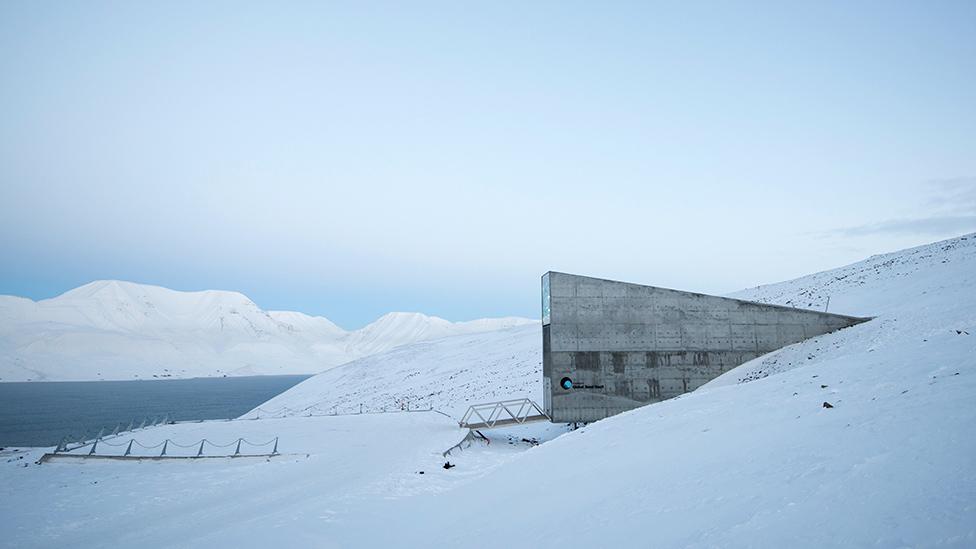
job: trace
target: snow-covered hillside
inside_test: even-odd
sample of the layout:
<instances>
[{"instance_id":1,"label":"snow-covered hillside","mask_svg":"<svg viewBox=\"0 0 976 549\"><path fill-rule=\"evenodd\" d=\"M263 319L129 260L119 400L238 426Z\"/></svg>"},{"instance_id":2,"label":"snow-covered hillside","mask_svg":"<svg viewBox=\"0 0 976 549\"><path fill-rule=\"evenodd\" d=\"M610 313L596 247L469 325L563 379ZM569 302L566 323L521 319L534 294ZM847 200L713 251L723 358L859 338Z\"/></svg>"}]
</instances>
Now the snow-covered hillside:
<instances>
[{"instance_id":1,"label":"snow-covered hillside","mask_svg":"<svg viewBox=\"0 0 976 549\"><path fill-rule=\"evenodd\" d=\"M901 251L872 257L865 261L785 282L741 291L729 297L822 310L829 295L831 312L877 318L855 330L845 330L794 345L752 361L709 383L709 387L750 380L807 363L823 361L856 350L863 351L877 339L898 338L903 330L932 332L934 341L955 334L958 317L931 313L959 309L962 317L973 302L956 296L976 297L976 234ZM493 333L418 343L352 362L310 378L261 406L263 410L297 414L309 407L340 410L392 408L408 402L413 407L431 406L452 414L462 414L469 404L525 396L541 401L541 334L537 324Z\"/></svg>"},{"instance_id":2,"label":"snow-covered hillside","mask_svg":"<svg viewBox=\"0 0 976 549\"><path fill-rule=\"evenodd\" d=\"M876 320L802 343L728 373L724 379L689 394L601 421L536 448L448 496L384 507L381 511L397 518L388 525L396 532L418 518L409 507L419 507L448 524L466 525L428 540L432 545L492 546L514 539L527 546L560 547L624 546L685 547L976 547L976 383L976 234L873 258L836 270L745 292L739 296L788 303L803 297L831 296L831 311L877 316ZM377 534L365 543L385 539Z\"/></svg>"},{"instance_id":3,"label":"snow-covered hillside","mask_svg":"<svg viewBox=\"0 0 976 549\"><path fill-rule=\"evenodd\" d=\"M534 324L502 330L415 343L357 360L312 377L260 406L265 415L300 415L310 406L326 412L358 411L361 404L366 412L408 406L413 409L431 407L459 418L470 404L526 396L542 403L542 373L541 328ZM244 417L254 417L261 414L256 409Z\"/></svg>"},{"instance_id":4,"label":"snow-covered hillside","mask_svg":"<svg viewBox=\"0 0 976 549\"><path fill-rule=\"evenodd\" d=\"M709 546L974 546L976 538L976 404L976 234L871 258L842 268L737 293L734 297L822 309L830 296L830 311L877 317L868 323L793 345L737 368L696 392L600 422L542 445L488 472L472 484L440 495L378 504L376 513L389 518L390 529L353 538L366 543L394 542L491 546L512 540L545 547L629 546L639 539L660 547ZM461 337L422 343L313 377L267 404L292 408L362 402L388 405L403 396L429 402L457 414L470 401L537 395L539 350L538 330L522 329L492 335L502 347L492 351ZM426 533L412 526L424 516L438 516L443 523L465 525ZM473 376L468 371L497 365L499 357L510 365L510 374ZM338 532L365 528L364 517L351 513ZM579 528L540 528L540 513L551 524L566 518ZM458 467L479 466L478 459L461 454Z\"/></svg>"},{"instance_id":5,"label":"snow-covered hillside","mask_svg":"<svg viewBox=\"0 0 976 549\"><path fill-rule=\"evenodd\" d=\"M195 462L30 464L39 451L3 455L0 489L0 547L43 547L63 544L204 547L220 546L421 547L634 547L974 547L976 541L976 235L877 257L837 270L746 291L743 296L789 304L802 297L831 295L831 311L877 316L870 322L800 343L749 363L691 394L624 413L559 436L519 439L517 434L488 432L492 442L440 457L445 445L461 435L451 420L433 412L294 417L164 426L131 435L150 446L166 437L187 444L205 437L223 445L242 437L262 440L281 435L283 456L265 462L229 459ZM264 406L389 405L402 397L458 412L466 401L536 395L540 341L537 325L476 336L461 336L410 345L312 377Z\"/></svg>"},{"instance_id":6,"label":"snow-covered hillside","mask_svg":"<svg viewBox=\"0 0 976 549\"><path fill-rule=\"evenodd\" d=\"M976 333L969 329L976 320L976 233L897 252L874 256L858 263L780 283L761 286L737 292L730 297L784 305L822 309L829 303L829 310L859 316L872 316L876 319L861 326L796 344L752 361L709 383L710 387L751 380L814 362L820 364L856 356L860 360L876 363L897 359L900 353L911 352L927 362L937 361L942 354L968 349L975 352L967 357L970 363L976 360Z\"/></svg>"},{"instance_id":7,"label":"snow-covered hillside","mask_svg":"<svg viewBox=\"0 0 976 549\"><path fill-rule=\"evenodd\" d=\"M95 281L54 298L35 302L20 297L0 296L0 381L44 380L133 379L235 375L316 373L346 362L412 342L448 336L494 330L534 323L528 319L510 318L488 319L455 323L417 313L389 313L363 329L347 332L324 317L314 317L295 312L265 311L241 293L222 291L181 292L160 287L117 281Z\"/></svg>"}]
</instances>

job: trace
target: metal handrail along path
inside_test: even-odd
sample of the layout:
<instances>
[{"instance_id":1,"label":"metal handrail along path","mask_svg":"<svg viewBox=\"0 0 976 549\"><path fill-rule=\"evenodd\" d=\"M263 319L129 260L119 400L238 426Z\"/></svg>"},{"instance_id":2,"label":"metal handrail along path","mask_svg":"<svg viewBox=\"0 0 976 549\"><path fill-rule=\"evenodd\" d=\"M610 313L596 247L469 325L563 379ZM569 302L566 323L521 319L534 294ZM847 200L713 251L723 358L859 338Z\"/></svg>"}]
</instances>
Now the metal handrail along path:
<instances>
[{"instance_id":1,"label":"metal handrail along path","mask_svg":"<svg viewBox=\"0 0 976 549\"><path fill-rule=\"evenodd\" d=\"M491 428L545 420L550 421L550 417L534 402L528 398L521 398L490 403L471 405L458 424L463 428L474 429Z\"/></svg>"}]
</instances>

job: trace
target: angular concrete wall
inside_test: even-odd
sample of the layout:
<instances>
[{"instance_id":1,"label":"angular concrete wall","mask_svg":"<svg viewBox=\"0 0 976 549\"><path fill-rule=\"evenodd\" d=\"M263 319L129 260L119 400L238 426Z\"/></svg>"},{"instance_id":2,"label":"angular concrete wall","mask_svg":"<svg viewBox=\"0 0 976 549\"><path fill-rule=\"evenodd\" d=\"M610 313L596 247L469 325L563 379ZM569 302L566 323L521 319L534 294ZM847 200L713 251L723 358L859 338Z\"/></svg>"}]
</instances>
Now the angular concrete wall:
<instances>
[{"instance_id":1,"label":"angular concrete wall","mask_svg":"<svg viewBox=\"0 0 976 549\"><path fill-rule=\"evenodd\" d=\"M715 377L747 361L790 344L856 324L868 319L779 306L553 272L543 276L543 337L545 409L555 422L586 422L598 420L645 404L670 398L695 389ZM564 388L560 383L568 377L573 388Z\"/></svg>"}]
</instances>

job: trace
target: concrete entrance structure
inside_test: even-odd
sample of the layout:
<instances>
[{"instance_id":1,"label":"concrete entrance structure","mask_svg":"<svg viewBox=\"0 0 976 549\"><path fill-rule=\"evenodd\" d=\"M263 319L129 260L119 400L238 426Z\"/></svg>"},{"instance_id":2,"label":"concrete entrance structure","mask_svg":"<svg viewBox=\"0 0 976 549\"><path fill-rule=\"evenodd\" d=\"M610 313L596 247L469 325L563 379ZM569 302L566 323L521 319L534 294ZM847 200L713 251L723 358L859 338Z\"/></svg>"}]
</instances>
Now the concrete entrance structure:
<instances>
[{"instance_id":1,"label":"concrete entrance structure","mask_svg":"<svg viewBox=\"0 0 976 549\"><path fill-rule=\"evenodd\" d=\"M781 347L870 320L863 318L813 311L554 272L543 274L543 347L544 409L554 422L591 422L646 404L671 398L692 390L736 366Z\"/></svg>"}]
</instances>

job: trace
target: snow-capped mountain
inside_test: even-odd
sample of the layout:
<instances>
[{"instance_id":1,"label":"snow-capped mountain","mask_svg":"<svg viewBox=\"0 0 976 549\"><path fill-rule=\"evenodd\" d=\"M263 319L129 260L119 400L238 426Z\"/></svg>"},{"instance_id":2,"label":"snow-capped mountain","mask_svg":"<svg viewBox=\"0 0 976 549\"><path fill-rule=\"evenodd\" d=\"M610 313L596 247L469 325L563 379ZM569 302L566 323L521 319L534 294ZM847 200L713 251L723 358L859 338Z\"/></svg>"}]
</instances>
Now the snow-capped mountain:
<instances>
[{"instance_id":1,"label":"snow-capped mountain","mask_svg":"<svg viewBox=\"0 0 976 549\"><path fill-rule=\"evenodd\" d=\"M831 296L830 310L876 317L869 322L795 344L748 363L690 394L630 411L569 432L544 422L484 432L491 444L476 444L443 458L441 453L465 434L441 413L355 413L361 403L368 412L405 400L458 416L469 403L541 394L541 333L536 325L413 343L337 367L304 381L261 407L273 410L287 408L274 419L182 423L132 433L147 456L166 439L181 442L191 454L201 438L232 446L241 437L258 442L280 438L280 457L259 463L227 458L194 464L158 462L151 475L132 463L108 460L78 476L76 466L30 466L45 450L35 449L1 461L0 501L9 501L4 542L13 547L47 547L61 544L147 546L171 543L189 547L281 545L338 547L433 546L495 547L503 544L540 547L973 547L976 539L976 404L976 235L967 235L786 282L744 291L739 297L819 307ZM122 454L126 437L102 446L98 452ZM307 406L338 413L305 417ZM54 486L59 504L47 507Z\"/></svg>"},{"instance_id":2,"label":"snow-capped mountain","mask_svg":"<svg viewBox=\"0 0 976 549\"><path fill-rule=\"evenodd\" d=\"M284 311L264 311L242 293L223 291L180 292L161 287L112 280L92 282L51 299L37 301L11 296L0 296L0 381L40 380L135 379L237 375L316 373L360 357L412 342L453 335L500 329L534 322L514 317L453 323L443 319L416 313L390 313L360 330L346 331L323 317Z\"/></svg>"}]
</instances>

